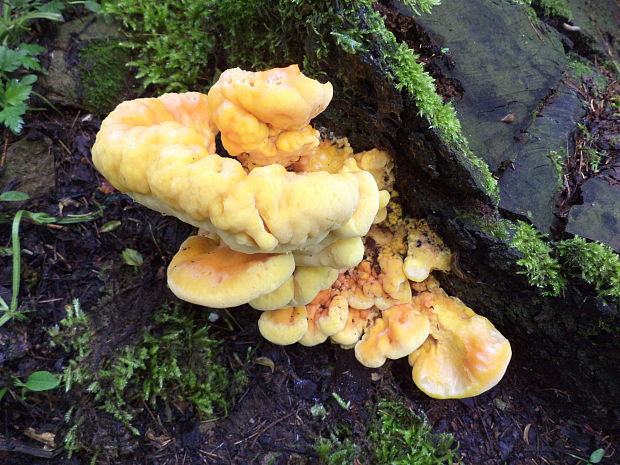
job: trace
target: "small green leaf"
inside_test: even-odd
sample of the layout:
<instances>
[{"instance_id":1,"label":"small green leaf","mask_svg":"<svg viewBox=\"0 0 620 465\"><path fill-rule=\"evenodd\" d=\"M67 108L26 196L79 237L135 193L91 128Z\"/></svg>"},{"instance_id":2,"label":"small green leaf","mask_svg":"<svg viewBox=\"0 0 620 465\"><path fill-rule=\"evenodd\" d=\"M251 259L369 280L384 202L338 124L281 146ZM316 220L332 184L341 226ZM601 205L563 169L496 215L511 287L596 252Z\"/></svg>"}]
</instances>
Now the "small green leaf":
<instances>
[{"instance_id":1,"label":"small green leaf","mask_svg":"<svg viewBox=\"0 0 620 465\"><path fill-rule=\"evenodd\" d=\"M121 221L115 220L113 220L106 223L100 228L100 232L104 233L109 232L110 232L116 229L121 225Z\"/></svg>"},{"instance_id":2,"label":"small green leaf","mask_svg":"<svg viewBox=\"0 0 620 465\"><path fill-rule=\"evenodd\" d=\"M605 451L603 448L596 449L598 450L593 451L590 457L589 461L593 464L599 464L603 457L604 457Z\"/></svg>"},{"instance_id":3,"label":"small green leaf","mask_svg":"<svg viewBox=\"0 0 620 465\"><path fill-rule=\"evenodd\" d=\"M94 13L99 13L101 9L101 5L96 1L92 0L88 0L84 1L84 6L90 11Z\"/></svg>"},{"instance_id":4,"label":"small green leaf","mask_svg":"<svg viewBox=\"0 0 620 465\"><path fill-rule=\"evenodd\" d=\"M21 78L20 83L22 85L30 85L34 84L37 80L37 76L33 74L27 74Z\"/></svg>"},{"instance_id":5,"label":"small green leaf","mask_svg":"<svg viewBox=\"0 0 620 465\"><path fill-rule=\"evenodd\" d=\"M0 389L0 400L2 400L2 399L8 390L8 388L6 387L4 387Z\"/></svg>"},{"instance_id":6,"label":"small green leaf","mask_svg":"<svg viewBox=\"0 0 620 465\"><path fill-rule=\"evenodd\" d=\"M28 99L32 90L31 86L22 82L22 81L15 79L11 79L6 86L4 100L5 100L5 104L13 106L18 105L22 103ZM30 81L29 77L26 82Z\"/></svg>"},{"instance_id":7,"label":"small green leaf","mask_svg":"<svg viewBox=\"0 0 620 465\"><path fill-rule=\"evenodd\" d=\"M143 263L143 258L140 252L130 248L125 248L122 253L122 257L126 264L133 266L140 267Z\"/></svg>"},{"instance_id":8,"label":"small green leaf","mask_svg":"<svg viewBox=\"0 0 620 465\"><path fill-rule=\"evenodd\" d=\"M19 104L20 105L6 106L0 112L0 123L2 123L12 131L13 133L18 134L20 133L23 127L24 122L22 117L27 109L27 105L24 103Z\"/></svg>"},{"instance_id":9,"label":"small green leaf","mask_svg":"<svg viewBox=\"0 0 620 465\"><path fill-rule=\"evenodd\" d=\"M29 199L29 195L25 193L17 191L7 191L1 194L0 195L0 201L22 201L27 200Z\"/></svg>"},{"instance_id":10,"label":"small green leaf","mask_svg":"<svg viewBox=\"0 0 620 465\"><path fill-rule=\"evenodd\" d=\"M7 73L17 70L22 64L25 53L17 50L13 50L3 45L0 48L0 71L3 71Z\"/></svg>"},{"instance_id":11,"label":"small green leaf","mask_svg":"<svg viewBox=\"0 0 620 465\"><path fill-rule=\"evenodd\" d=\"M31 374L26 381L22 386L23 387L31 391L43 391L50 390L56 388L60 384L60 380L58 377L47 371L36 371Z\"/></svg>"},{"instance_id":12,"label":"small green leaf","mask_svg":"<svg viewBox=\"0 0 620 465\"><path fill-rule=\"evenodd\" d=\"M18 50L24 52L29 55L34 56L38 55L42 53L46 50L46 48L37 44L29 44L23 43L19 45Z\"/></svg>"}]
</instances>

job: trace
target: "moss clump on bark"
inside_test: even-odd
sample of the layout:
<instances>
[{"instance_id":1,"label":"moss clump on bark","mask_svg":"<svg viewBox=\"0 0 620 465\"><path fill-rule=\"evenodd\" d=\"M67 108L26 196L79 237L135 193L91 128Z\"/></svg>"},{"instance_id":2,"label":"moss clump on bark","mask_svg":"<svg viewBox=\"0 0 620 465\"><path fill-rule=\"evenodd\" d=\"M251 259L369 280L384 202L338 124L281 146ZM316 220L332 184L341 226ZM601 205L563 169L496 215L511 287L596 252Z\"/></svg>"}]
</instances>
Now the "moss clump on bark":
<instances>
[{"instance_id":1,"label":"moss clump on bark","mask_svg":"<svg viewBox=\"0 0 620 465\"><path fill-rule=\"evenodd\" d=\"M79 51L78 56L82 70L82 91L85 107L88 111L97 115L104 115L110 112L119 102L121 97L125 92L128 79L128 70L125 65L129 59L129 51L121 46L117 40L95 40L89 42L84 48Z\"/></svg>"},{"instance_id":2,"label":"moss clump on bark","mask_svg":"<svg viewBox=\"0 0 620 465\"><path fill-rule=\"evenodd\" d=\"M589 242L580 237L554 242L546 242L546 236L527 223L520 221L516 223L516 229L510 245L520 251L523 257L516 262L523 267L522 274L526 275L530 284L541 289L543 295L558 296L564 291L568 279L573 278L581 279L592 286L601 299L607 299L616 304L620 304L620 257L609 247L597 242Z\"/></svg>"}]
</instances>

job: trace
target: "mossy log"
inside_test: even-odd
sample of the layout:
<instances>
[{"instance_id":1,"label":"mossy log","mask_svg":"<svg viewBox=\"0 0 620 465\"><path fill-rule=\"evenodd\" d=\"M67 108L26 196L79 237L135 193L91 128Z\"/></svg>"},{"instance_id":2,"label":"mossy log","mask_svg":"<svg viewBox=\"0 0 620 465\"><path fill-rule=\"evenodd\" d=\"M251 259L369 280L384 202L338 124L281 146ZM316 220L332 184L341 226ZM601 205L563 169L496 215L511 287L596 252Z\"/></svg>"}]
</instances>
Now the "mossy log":
<instances>
[{"instance_id":1,"label":"mossy log","mask_svg":"<svg viewBox=\"0 0 620 465\"><path fill-rule=\"evenodd\" d=\"M377 147L389 150L397 159L397 187L411 216L427 218L457 255L454 272L440 275L439 279L449 294L457 296L478 312L487 317L511 340L515 353L512 368L532 380L551 404L558 398L560 407L570 401L571 406L599 424L614 425L620 411L617 389L620 384L620 317L617 306L605 303L584 282L570 281L560 297L544 296L539 289L531 287L517 262L521 256L510 244L508 237L498 240L485 225L500 225L497 204L481 186L479 174L467 164L459 149L446 145L439 130L429 127L428 121L419 115L418 104L407 90L398 90L386 62L385 51L379 46L354 54L344 52L333 44L325 71L335 88L335 100L321 118L321 123L340 136L347 136L357 151Z\"/></svg>"}]
</instances>

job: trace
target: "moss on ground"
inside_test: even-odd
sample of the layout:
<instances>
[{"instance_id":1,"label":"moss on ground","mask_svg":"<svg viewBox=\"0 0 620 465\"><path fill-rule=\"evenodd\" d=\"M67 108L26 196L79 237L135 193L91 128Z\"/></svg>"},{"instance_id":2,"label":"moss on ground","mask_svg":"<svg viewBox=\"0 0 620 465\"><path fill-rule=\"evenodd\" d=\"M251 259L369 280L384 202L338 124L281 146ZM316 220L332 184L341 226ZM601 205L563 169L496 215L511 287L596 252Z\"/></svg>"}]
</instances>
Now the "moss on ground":
<instances>
[{"instance_id":1,"label":"moss on ground","mask_svg":"<svg viewBox=\"0 0 620 465\"><path fill-rule=\"evenodd\" d=\"M460 462L457 454L458 446L451 435L434 433L425 419L417 415L407 406L399 401L382 400L372 407L374 420L370 423L363 442L355 440L346 426L332 428L328 438L322 438L318 440L315 447L321 464L330 465L348 465L360 462L370 465L382 465L386 464L399 465L452 465Z\"/></svg>"},{"instance_id":2,"label":"moss on ground","mask_svg":"<svg viewBox=\"0 0 620 465\"><path fill-rule=\"evenodd\" d=\"M130 57L129 51L114 40L96 40L86 43L88 44L77 53L82 69L82 90L85 108L90 112L101 116L106 115L119 103L119 99L125 92L128 79L128 70L125 65Z\"/></svg>"},{"instance_id":3,"label":"moss on ground","mask_svg":"<svg viewBox=\"0 0 620 465\"><path fill-rule=\"evenodd\" d=\"M91 356L95 332L90 320L75 300L73 307L67 307L67 317L49 332L54 342L73 354L73 358L67 362L62 378L66 390L81 398L81 404L67 412L66 420L69 427L65 437L65 448L71 453L84 449L92 449L89 433L84 428L88 409L106 412L135 435L140 434L133 424L145 404L153 408L179 401L191 404L199 417L209 419L226 412L229 405L244 389L248 382L243 371L232 373L222 364L223 358L219 342L211 337L209 327L205 321L194 321L195 314L179 307L166 305L154 313L152 325L145 330L137 344L118 347L110 355L93 366ZM117 451L105 451L106 455L114 456Z\"/></svg>"}]
</instances>

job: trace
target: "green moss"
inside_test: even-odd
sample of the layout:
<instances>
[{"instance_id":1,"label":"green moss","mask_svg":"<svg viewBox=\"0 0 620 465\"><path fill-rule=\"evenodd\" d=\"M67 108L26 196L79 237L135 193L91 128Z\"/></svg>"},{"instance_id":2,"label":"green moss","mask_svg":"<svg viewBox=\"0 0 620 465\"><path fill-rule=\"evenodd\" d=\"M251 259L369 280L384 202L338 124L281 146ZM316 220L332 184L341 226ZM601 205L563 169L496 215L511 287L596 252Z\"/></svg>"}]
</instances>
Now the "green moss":
<instances>
[{"instance_id":1,"label":"green moss","mask_svg":"<svg viewBox=\"0 0 620 465\"><path fill-rule=\"evenodd\" d=\"M516 262L523 267L521 274L527 275L530 285L541 288L543 295L557 296L562 292L568 279L575 278L581 279L592 286L600 298L610 300L620 305L620 258L610 247L596 242L590 242L580 237L554 242L547 242L547 236L542 234L532 226L519 220L510 245L521 252L522 258Z\"/></svg>"},{"instance_id":2,"label":"green moss","mask_svg":"<svg viewBox=\"0 0 620 465\"><path fill-rule=\"evenodd\" d=\"M88 111L98 115L104 115L110 112L121 100L128 78L128 71L124 64L130 59L128 50L120 46L118 41L109 40L107 41L90 41L86 47L79 51L79 60L82 67L82 89L85 107Z\"/></svg>"},{"instance_id":3,"label":"green moss","mask_svg":"<svg viewBox=\"0 0 620 465\"><path fill-rule=\"evenodd\" d=\"M470 211L457 210L457 218L470 223L477 227L486 234L499 240L506 241L510 238L510 231L512 224L510 221L502 218L497 219L493 217L484 215L478 212Z\"/></svg>"},{"instance_id":4,"label":"green moss","mask_svg":"<svg viewBox=\"0 0 620 465\"><path fill-rule=\"evenodd\" d=\"M557 175L557 184L559 189L563 188L564 183L563 174L564 168L568 155L565 149L558 151L553 150L549 152L547 156L553 165L556 171Z\"/></svg>"},{"instance_id":5,"label":"green moss","mask_svg":"<svg viewBox=\"0 0 620 465\"><path fill-rule=\"evenodd\" d=\"M194 322L194 316L176 306L165 306L155 312L152 325L146 329L138 343L117 348L113 353L97 364L96 371L89 365L94 333L90 321L77 304L69 310L66 317L52 334L56 343L63 345L65 349L75 354L64 369L63 380L66 390L82 390L86 403L111 415L135 434L140 434L132 423L145 402L155 407L160 402L167 403L180 400L191 402L200 418L214 418L216 414L225 412L229 403L245 388L247 381L243 372L231 373L221 363L222 355L219 343L210 336L209 327L202 322ZM80 428L84 420L81 410L77 408L67 414L67 421L71 426L65 439L65 447L70 451L79 450L82 446Z\"/></svg>"},{"instance_id":6,"label":"green moss","mask_svg":"<svg viewBox=\"0 0 620 465\"><path fill-rule=\"evenodd\" d=\"M563 263L569 272L593 286L600 297L609 299L616 303L620 304L620 257L609 247L596 242L589 242L580 237L577 237L556 243L556 248Z\"/></svg>"},{"instance_id":7,"label":"green moss","mask_svg":"<svg viewBox=\"0 0 620 465\"><path fill-rule=\"evenodd\" d=\"M560 264L555 256L552 248L545 241L545 236L531 225L519 220L516 225L516 229L510 245L520 251L523 257L516 262L524 269L520 273L526 275L530 284L541 289L543 295L556 296L562 292L566 285L566 278L562 275Z\"/></svg>"},{"instance_id":8,"label":"green moss","mask_svg":"<svg viewBox=\"0 0 620 465\"><path fill-rule=\"evenodd\" d=\"M534 0L533 3L542 11L545 16L560 16L572 21L573 17L573 14L567 1L568 0Z\"/></svg>"},{"instance_id":9,"label":"green moss","mask_svg":"<svg viewBox=\"0 0 620 465\"><path fill-rule=\"evenodd\" d=\"M155 85L166 91L185 91L196 85L198 81L210 82L211 76L202 76L212 57L218 38L210 26L209 12L217 0L163 0L159 1L141 0L102 0L102 13L111 15L122 24L129 38L122 45L131 50L135 58L128 64L138 69L137 77L142 80L144 86Z\"/></svg>"},{"instance_id":10,"label":"green moss","mask_svg":"<svg viewBox=\"0 0 620 465\"><path fill-rule=\"evenodd\" d=\"M590 63L580 57L572 56L569 60L569 69L574 79L580 81L584 78L592 77L595 88L594 91L599 94L607 89L608 82L608 78Z\"/></svg>"},{"instance_id":11,"label":"green moss","mask_svg":"<svg viewBox=\"0 0 620 465\"><path fill-rule=\"evenodd\" d=\"M425 419L413 413L411 409L400 401L380 400L372 409L371 415L374 420L370 423L363 442L355 441L349 429L345 427L337 427L331 430L328 438L321 438L315 446L320 463L330 465L348 465L354 463L356 459L369 465L383 465L387 464L398 465L451 465L460 462L457 453L458 446L451 435L434 433Z\"/></svg>"},{"instance_id":12,"label":"green moss","mask_svg":"<svg viewBox=\"0 0 620 465\"><path fill-rule=\"evenodd\" d=\"M432 8L440 4L442 0L403 0L403 3L411 9L415 14L430 13Z\"/></svg>"},{"instance_id":13,"label":"green moss","mask_svg":"<svg viewBox=\"0 0 620 465\"><path fill-rule=\"evenodd\" d=\"M315 445L315 449L318 455L319 463L329 465L347 465L354 464L356 458L363 457L364 453L362 447L354 442L351 438L351 433L349 428L336 428L329 433L329 438L320 438Z\"/></svg>"},{"instance_id":14,"label":"green moss","mask_svg":"<svg viewBox=\"0 0 620 465\"><path fill-rule=\"evenodd\" d=\"M524 5L528 8L528 12L530 16L537 17L536 10L538 10L543 16L560 16L571 21L573 20L573 14L567 0L512 0L512 2Z\"/></svg>"}]
</instances>

